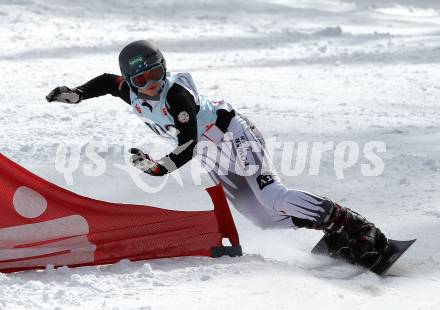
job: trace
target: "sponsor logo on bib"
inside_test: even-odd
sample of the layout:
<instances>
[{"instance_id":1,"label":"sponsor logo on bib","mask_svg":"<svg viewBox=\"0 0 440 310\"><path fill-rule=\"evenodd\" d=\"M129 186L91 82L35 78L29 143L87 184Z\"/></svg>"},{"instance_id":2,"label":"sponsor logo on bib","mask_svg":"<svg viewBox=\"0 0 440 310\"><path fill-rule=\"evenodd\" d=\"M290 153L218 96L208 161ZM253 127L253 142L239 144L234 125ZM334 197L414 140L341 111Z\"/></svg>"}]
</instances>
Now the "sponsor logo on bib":
<instances>
[{"instance_id":1,"label":"sponsor logo on bib","mask_svg":"<svg viewBox=\"0 0 440 310\"><path fill-rule=\"evenodd\" d=\"M135 106L135 108L138 113L142 113L141 109L137 103Z\"/></svg>"}]
</instances>

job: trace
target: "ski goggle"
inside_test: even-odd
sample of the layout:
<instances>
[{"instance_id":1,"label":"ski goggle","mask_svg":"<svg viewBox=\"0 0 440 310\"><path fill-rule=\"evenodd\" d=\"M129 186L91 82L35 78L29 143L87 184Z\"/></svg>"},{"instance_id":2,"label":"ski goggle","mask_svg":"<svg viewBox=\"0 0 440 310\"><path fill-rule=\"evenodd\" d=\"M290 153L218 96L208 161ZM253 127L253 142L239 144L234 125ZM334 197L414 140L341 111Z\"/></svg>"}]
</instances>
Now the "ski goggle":
<instances>
[{"instance_id":1,"label":"ski goggle","mask_svg":"<svg viewBox=\"0 0 440 310\"><path fill-rule=\"evenodd\" d=\"M158 64L144 71L130 77L130 81L133 86L137 88L147 88L153 84L162 81L166 73L163 64Z\"/></svg>"}]
</instances>

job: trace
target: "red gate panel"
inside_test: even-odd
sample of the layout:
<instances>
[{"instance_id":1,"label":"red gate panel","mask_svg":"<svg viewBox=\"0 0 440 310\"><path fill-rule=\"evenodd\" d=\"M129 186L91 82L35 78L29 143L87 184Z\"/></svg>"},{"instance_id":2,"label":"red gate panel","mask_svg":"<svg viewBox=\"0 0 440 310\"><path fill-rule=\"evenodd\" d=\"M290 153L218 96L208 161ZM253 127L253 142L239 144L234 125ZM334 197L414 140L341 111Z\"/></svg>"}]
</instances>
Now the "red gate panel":
<instances>
[{"instance_id":1,"label":"red gate panel","mask_svg":"<svg viewBox=\"0 0 440 310\"><path fill-rule=\"evenodd\" d=\"M175 211L146 206L110 203L80 196L48 182L37 176L0 154L0 272L10 272L44 267L49 264L56 266L81 266L113 263L122 259L137 260L183 256L200 256L241 255L238 235L221 184L207 189L215 206L213 211ZM229 238L233 247L222 247L222 238Z\"/></svg>"}]
</instances>

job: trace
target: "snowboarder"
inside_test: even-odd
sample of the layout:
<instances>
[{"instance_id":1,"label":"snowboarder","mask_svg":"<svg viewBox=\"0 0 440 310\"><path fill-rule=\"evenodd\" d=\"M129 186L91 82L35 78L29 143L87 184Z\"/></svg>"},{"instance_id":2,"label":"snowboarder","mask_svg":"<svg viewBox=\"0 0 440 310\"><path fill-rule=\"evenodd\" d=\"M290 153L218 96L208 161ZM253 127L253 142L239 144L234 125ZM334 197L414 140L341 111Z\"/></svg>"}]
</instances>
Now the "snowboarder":
<instances>
[{"instance_id":1,"label":"snowboarder","mask_svg":"<svg viewBox=\"0 0 440 310\"><path fill-rule=\"evenodd\" d=\"M168 74L165 59L155 44L150 41L141 40L130 43L121 50L119 57L121 75L103 74L78 87L72 88L64 86L55 88L46 97L49 102L59 102L77 104L84 100L109 94L119 97L132 106L135 112L155 134L175 139L177 146L175 150L160 160L155 160L138 148L129 149L132 154L131 161L134 166L153 176L161 176L180 168L195 156L198 142L203 141L211 141L221 150L227 142L232 153L232 160L225 173L216 161L210 174L213 180L222 182L229 199L236 209L262 229L286 227L317 229L324 232L327 245L332 253L344 250L346 259L369 268L387 247L388 241L384 234L375 225L359 214L328 199L303 191L290 189L285 186L270 166L269 159L264 146L264 140L253 124L242 115L237 113L229 103L212 101L200 95L189 73ZM202 161L208 162L209 154L202 154ZM258 167L250 174L250 167Z\"/></svg>"}]
</instances>

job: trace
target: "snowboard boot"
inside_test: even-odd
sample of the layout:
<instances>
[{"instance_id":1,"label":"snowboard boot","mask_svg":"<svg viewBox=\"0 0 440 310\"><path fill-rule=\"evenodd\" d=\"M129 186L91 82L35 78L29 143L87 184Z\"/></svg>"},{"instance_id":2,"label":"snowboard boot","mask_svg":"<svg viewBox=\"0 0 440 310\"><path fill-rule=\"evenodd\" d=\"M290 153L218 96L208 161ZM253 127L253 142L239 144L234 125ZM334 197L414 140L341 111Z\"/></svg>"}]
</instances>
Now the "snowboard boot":
<instances>
[{"instance_id":1,"label":"snowboard boot","mask_svg":"<svg viewBox=\"0 0 440 310\"><path fill-rule=\"evenodd\" d=\"M340 233L332 233L328 231L324 231L324 235L323 239L327 247L329 256L335 258L341 258L347 261L352 262L351 255L351 251L348 246L349 242L347 238L344 234Z\"/></svg>"},{"instance_id":2,"label":"snowboard boot","mask_svg":"<svg viewBox=\"0 0 440 310\"><path fill-rule=\"evenodd\" d=\"M345 259L352 263L361 265L367 268L372 267L386 249L388 245L388 241L384 234L372 223L366 220L366 218L355 212L347 208L342 207L337 204L334 204L332 213L328 221L323 229L325 233L325 240L328 247L330 255L340 257Z\"/></svg>"}]
</instances>

